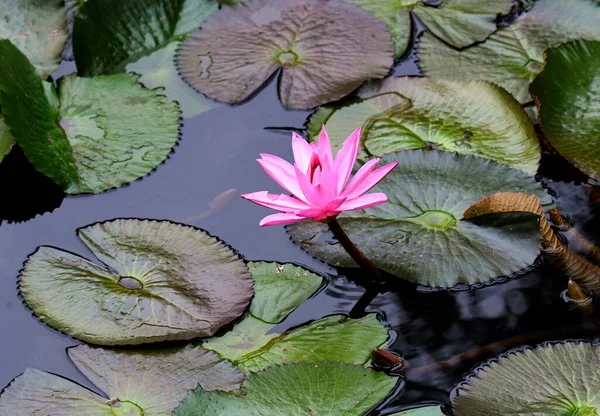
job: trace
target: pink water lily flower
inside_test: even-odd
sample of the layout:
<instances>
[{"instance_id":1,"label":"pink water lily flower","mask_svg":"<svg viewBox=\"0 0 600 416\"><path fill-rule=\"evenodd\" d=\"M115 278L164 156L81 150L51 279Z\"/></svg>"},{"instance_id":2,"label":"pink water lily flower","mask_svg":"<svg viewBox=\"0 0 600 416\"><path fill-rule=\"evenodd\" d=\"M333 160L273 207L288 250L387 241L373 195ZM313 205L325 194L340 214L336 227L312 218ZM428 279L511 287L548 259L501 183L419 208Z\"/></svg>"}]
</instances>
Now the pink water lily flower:
<instances>
[{"instance_id":1,"label":"pink water lily flower","mask_svg":"<svg viewBox=\"0 0 600 416\"><path fill-rule=\"evenodd\" d=\"M320 221L336 216L344 211L367 208L386 202L388 197L383 193L366 193L389 173L397 164L397 161L376 169L375 168L380 159L373 159L364 164L350 180L351 173L359 152L361 128L357 128L345 141L334 159L327 131L323 125L318 142L309 143L297 134L293 133L292 146L295 161L294 165L276 156L263 153L258 161L267 174L292 195L274 194L263 191L242 195L242 197L262 206L282 212L270 215L261 220L260 226L287 224L309 219Z\"/></svg>"}]
</instances>

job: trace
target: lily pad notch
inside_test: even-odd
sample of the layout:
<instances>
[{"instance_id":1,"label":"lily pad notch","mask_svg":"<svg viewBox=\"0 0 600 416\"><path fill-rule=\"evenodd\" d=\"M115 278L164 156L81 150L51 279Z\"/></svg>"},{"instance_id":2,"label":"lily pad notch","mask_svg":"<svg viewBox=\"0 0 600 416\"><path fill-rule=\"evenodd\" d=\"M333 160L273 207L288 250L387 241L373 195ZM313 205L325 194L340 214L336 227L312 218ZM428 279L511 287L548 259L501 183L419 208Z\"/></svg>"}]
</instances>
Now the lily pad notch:
<instances>
[{"instance_id":1,"label":"lily pad notch","mask_svg":"<svg viewBox=\"0 0 600 416\"><path fill-rule=\"evenodd\" d=\"M343 97L371 78L381 78L387 75L393 63L394 48L391 36L384 24L359 7L341 0L250 0L232 7L226 7L213 14L201 27L186 38L180 50L177 60L180 73L184 79L200 92L211 98L233 104L244 102L277 71L281 69L279 81L279 96L284 106L294 109L312 108Z\"/></svg>"},{"instance_id":2,"label":"lily pad notch","mask_svg":"<svg viewBox=\"0 0 600 416\"><path fill-rule=\"evenodd\" d=\"M48 246L41 246L28 258L19 277L19 288L27 306L45 323L60 331L87 342L100 345L127 345L172 340L183 340L211 336L223 326L239 317L246 309L253 295L253 282L247 267L238 254L220 240L197 228L166 221L127 219L118 219L86 226L78 230L78 237L105 266L100 266L74 254Z\"/></svg>"}]
</instances>

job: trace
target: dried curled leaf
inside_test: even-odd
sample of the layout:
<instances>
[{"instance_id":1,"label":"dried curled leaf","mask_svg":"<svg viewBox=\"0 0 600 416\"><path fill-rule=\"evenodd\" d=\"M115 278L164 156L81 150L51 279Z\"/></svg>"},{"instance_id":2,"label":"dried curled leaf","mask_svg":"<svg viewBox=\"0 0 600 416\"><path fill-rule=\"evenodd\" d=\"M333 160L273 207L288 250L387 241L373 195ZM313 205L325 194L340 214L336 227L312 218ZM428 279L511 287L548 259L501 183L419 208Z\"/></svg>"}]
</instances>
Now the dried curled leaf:
<instances>
[{"instance_id":1,"label":"dried curled leaf","mask_svg":"<svg viewBox=\"0 0 600 416\"><path fill-rule=\"evenodd\" d=\"M539 197L515 192L501 192L485 197L469 207L463 214L463 218L467 220L487 214L517 212L530 212L540 216L540 227L542 238L542 251L546 260L554 267L581 285L595 292L600 294L600 268L579 254L569 250L554 232L544 213Z\"/></svg>"}]
</instances>

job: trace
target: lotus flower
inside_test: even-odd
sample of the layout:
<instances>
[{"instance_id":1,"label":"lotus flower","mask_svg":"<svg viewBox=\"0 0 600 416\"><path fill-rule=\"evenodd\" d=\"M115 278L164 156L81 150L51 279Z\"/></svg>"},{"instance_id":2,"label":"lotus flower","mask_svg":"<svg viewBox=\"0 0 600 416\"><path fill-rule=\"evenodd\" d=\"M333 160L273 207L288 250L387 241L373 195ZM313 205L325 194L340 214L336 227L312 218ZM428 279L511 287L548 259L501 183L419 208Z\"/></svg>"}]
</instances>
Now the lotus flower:
<instances>
[{"instance_id":1,"label":"lotus flower","mask_svg":"<svg viewBox=\"0 0 600 416\"><path fill-rule=\"evenodd\" d=\"M328 135L323 125L318 142L309 143L297 134L293 133L292 146L295 161L294 165L276 156L269 154L261 154L258 162L270 177L293 196L274 194L263 191L242 195L242 197L262 206L282 212L270 215L261 220L260 226L287 224L298 222L307 219L322 221L334 217L345 211L367 208L386 202L388 197L383 193L366 193L389 173L397 164L397 161L376 169L375 168L380 159L373 159L364 164L350 180L350 177L359 152L361 128L357 128L345 141L334 159Z\"/></svg>"}]
</instances>

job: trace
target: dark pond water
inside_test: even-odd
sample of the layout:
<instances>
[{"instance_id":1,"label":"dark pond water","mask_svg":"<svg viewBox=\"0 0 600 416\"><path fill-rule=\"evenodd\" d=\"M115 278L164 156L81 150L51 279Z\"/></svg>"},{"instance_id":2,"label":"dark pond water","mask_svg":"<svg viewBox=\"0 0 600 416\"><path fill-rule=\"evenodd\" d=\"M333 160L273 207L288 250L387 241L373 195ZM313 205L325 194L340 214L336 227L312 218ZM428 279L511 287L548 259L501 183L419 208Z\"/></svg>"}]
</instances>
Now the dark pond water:
<instances>
[{"instance_id":1,"label":"dark pond water","mask_svg":"<svg viewBox=\"0 0 600 416\"><path fill-rule=\"evenodd\" d=\"M65 348L79 343L39 322L23 305L17 291L17 276L26 257L40 245L56 246L88 257L88 252L75 236L75 229L91 223L121 217L166 219L198 226L223 239L249 260L269 260L298 263L329 276L328 286L294 312L282 325L282 329L335 313L347 313L364 291L343 277L337 277L334 269L314 259L291 243L283 227L258 228L258 223L267 211L237 197L241 193L265 189L279 191L255 161L260 151L292 159L289 130L265 129L270 127L301 128L310 112L285 110L279 103L275 82L271 83L249 103L236 107L223 106L183 122L181 141L168 161L147 177L122 188L94 196L63 197L53 184L35 172L17 150L0 165L0 176L3 186L0 233L0 330L3 336L0 345L0 385L4 386L28 367L38 368L64 376L88 387L93 388L66 357ZM578 310L570 310L559 296L566 286L566 280L543 267L520 278L476 290L447 292L418 289L410 285L396 293L387 293L377 297L369 310L379 311L394 333L393 349L403 354L408 362L406 388L371 413L384 415L417 403L446 402L452 386L477 364L511 348L549 340L590 337L599 332ZM572 217L579 231L591 239L598 237L600 188L574 181L585 181L560 160L546 156L540 171L556 194L559 209ZM412 54L396 68L396 75L419 74ZM229 190L232 197L211 215L205 215L213 198ZM55 75L74 72L74 64L66 62Z\"/></svg>"}]
</instances>

